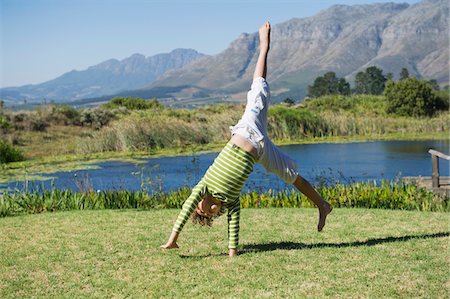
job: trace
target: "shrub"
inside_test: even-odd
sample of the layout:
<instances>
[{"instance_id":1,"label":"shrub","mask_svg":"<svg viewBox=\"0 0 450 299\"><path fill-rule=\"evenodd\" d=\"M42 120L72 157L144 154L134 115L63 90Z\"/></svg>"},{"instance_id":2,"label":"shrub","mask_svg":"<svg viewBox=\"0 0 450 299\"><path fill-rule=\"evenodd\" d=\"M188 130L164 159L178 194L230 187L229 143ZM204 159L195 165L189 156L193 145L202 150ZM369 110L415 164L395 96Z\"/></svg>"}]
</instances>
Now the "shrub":
<instances>
[{"instance_id":1,"label":"shrub","mask_svg":"<svg viewBox=\"0 0 450 299\"><path fill-rule=\"evenodd\" d=\"M5 116L0 114L0 128L5 129L7 129L11 127L11 125Z\"/></svg>"},{"instance_id":2,"label":"shrub","mask_svg":"<svg viewBox=\"0 0 450 299\"><path fill-rule=\"evenodd\" d=\"M302 105L309 110L322 111L326 110L327 111L335 111L346 110L348 111L354 108L356 103L355 97L344 96L334 95L330 95L324 96L318 98L310 99L306 100Z\"/></svg>"},{"instance_id":3,"label":"shrub","mask_svg":"<svg viewBox=\"0 0 450 299\"><path fill-rule=\"evenodd\" d=\"M90 126L96 129L99 129L108 124L111 120L115 119L116 116L115 111L112 111L99 107L97 108L83 110L80 114L80 124L83 126Z\"/></svg>"},{"instance_id":4,"label":"shrub","mask_svg":"<svg viewBox=\"0 0 450 299\"><path fill-rule=\"evenodd\" d=\"M289 98L287 98L282 102L285 104L289 106L291 106L295 104L295 100L292 99L288 97Z\"/></svg>"},{"instance_id":5,"label":"shrub","mask_svg":"<svg viewBox=\"0 0 450 299\"><path fill-rule=\"evenodd\" d=\"M24 157L21 151L13 146L0 139L0 163L4 163L15 162L24 160Z\"/></svg>"},{"instance_id":6,"label":"shrub","mask_svg":"<svg viewBox=\"0 0 450 299\"><path fill-rule=\"evenodd\" d=\"M163 106L155 99L147 100L141 99L143 98L123 97L115 97L109 102L103 105L102 106L102 107L110 109L122 107L124 107L130 110L142 110L160 108Z\"/></svg>"},{"instance_id":7,"label":"shrub","mask_svg":"<svg viewBox=\"0 0 450 299\"><path fill-rule=\"evenodd\" d=\"M30 122L30 129L33 131L37 131L42 132L46 131L46 129L49 125L45 120L38 117L37 118L33 118Z\"/></svg>"},{"instance_id":8,"label":"shrub","mask_svg":"<svg viewBox=\"0 0 450 299\"><path fill-rule=\"evenodd\" d=\"M402 116L411 116L415 117L428 116L432 116L438 109L438 99L436 95L433 91L429 83L425 81L412 77L399 81L398 82L390 81L386 84L385 93L387 101L387 112L396 114Z\"/></svg>"},{"instance_id":9,"label":"shrub","mask_svg":"<svg viewBox=\"0 0 450 299\"><path fill-rule=\"evenodd\" d=\"M436 108L439 110L448 110L450 105L450 91L448 90L438 90L440 91L435 91L435 93L437 97L437 101Z\"/></svg>"},{"instance_id":10,"label":"shrub","mask_svg":"<svg viewBox=\"0 0 450 299\"><path fill-rule=\"evenodd\" d=\"M53 123L67 125L79 125L80 123L80 119L81 113L76 109L67 105L55 105L51 107L51 111L48 117L48 120Z\"/></svg>"}]
</instances>

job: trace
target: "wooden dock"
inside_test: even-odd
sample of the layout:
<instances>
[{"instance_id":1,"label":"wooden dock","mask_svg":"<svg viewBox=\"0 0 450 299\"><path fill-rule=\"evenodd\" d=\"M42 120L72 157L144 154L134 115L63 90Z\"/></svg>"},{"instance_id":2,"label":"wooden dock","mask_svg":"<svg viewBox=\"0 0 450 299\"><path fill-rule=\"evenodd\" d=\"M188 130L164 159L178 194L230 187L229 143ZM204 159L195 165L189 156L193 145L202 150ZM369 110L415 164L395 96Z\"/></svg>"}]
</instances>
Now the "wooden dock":
<instances>
[{"instance_id":1,"label":"wooden dock","mask_svg":"<svg viewBox=\"0 0 450 299\"><path fill-rule=\"evenodd\" d=\"M405 177L402 179L406 182L409 182L414 183L418 186L434 192L441 195L446 195L444 196L450 197L450 177L444 176L440 176L439 179L439 187L433 187L432 181L432 177Z\"/></svg>"},{"instance_id":2,"label":"wooden dock","mask_svg":"<svg viewBox=\"0 0 450 299\"><path fill-rule=\"evenodd\" d=\"M431 155L432 173L432 177L404 177L403 180L407 182L411 182L417 184L418 186L439 194L444 195L448 198L450 198L450 177L440 176L439 171L439 159L450 161L450 155L448 155L432 149L427 152Z\"/></svg>"}]
</instances>

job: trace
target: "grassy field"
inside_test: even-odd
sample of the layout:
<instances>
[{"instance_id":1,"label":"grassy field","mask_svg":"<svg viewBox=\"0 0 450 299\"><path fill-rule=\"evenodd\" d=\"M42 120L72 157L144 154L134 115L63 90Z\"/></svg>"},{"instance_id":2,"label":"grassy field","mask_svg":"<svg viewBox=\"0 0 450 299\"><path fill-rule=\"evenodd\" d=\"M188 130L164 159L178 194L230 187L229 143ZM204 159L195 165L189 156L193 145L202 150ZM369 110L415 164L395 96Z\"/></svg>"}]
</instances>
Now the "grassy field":
<instances>
[{"instance_id":1,"label":"grassy field","mask_svg":"<svg viewBox=\"0 0 450 299\"><path fill-rule=\"evenodd\" d=\"M449 219L446 213L365 209L335 209L329 218L328 224L323 233L315 232L317 213L315 209L243 209L241 220L241 254L233 260L224 255L227 244L226 217L219 218L212 228L196 227L188 223L179 240L180 250L162 251L159 247L169 235L177 210L117 210L61 212L0 218L0 298L29 297L89 297L218 298L281 298L312 297L368 298L397 297L447 298L450 286L448 280L450 272L448 253L449 235Z\"/></svg>"}]
</instances>

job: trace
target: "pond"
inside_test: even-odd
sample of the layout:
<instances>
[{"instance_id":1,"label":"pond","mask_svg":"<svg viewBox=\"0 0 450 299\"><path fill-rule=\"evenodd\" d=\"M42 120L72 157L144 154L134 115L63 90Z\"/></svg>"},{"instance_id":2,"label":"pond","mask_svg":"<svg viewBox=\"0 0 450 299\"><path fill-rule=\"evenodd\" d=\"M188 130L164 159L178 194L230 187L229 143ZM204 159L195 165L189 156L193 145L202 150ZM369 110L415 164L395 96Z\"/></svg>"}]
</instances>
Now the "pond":
<instances>
[{"instance_id":1,"label":"pond","mask_svg":"<svg viewBox=\"0 0 450 299\"><path fill-rule=\"evenodd\" d=\"M431 176L431 158L427 151L431 148L449 154L449 140L444 140L432 141L384 141L349 143L329 143L280 146L282 150L298 162L300 174L315 184L322 182L330 183L338 181L344 184L348 184L357 181L379 180L384 179L393 180L406 176ZM91 187L95 190L113 190L122 189L137 190L142 189L167 191L185 186L191 187L196 184L213 161L218 153L210 153L198 155L146 159L140 164L136 164L121 162L105 162L96 164L101 168L69 172L59 172L49 175L54 178L50 180L28 182L28 188L35 188L41 186L47 188L55 187L61 189L66 188L76 190L86 187ZM257 164L254 171L250 176L244 190L266 191L270 189L279 190L292 187L287 185L273 174L266 173L262 166ZM0 185L2 189L24 188L24 182L11 182ZM449 176L449 161L441 161L441 174Z\"/></svg>"}]
</instances>

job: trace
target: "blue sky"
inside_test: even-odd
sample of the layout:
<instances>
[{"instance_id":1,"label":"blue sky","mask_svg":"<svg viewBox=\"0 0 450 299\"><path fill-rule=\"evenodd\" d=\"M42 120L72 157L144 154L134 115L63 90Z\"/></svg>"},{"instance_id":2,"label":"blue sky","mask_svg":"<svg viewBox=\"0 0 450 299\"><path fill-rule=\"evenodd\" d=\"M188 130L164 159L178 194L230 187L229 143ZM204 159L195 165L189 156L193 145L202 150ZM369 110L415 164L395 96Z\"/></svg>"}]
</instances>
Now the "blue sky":
<instances>
[{"instance_id":1,"label":"blue sky","mask_svg":"<svg viewBox=\"0 0 450 299\"><path fill-rule=\"evenodd\" d=\"M221 52L242 32L256 32L257 28L267 19L273 24L281 23L295 17L301 18L310 16L335 4L345 4L350 5L382 2L417 3L418 0L395 1L371 0L356 1L352 0L331 1L325 0L307 0L303 1L287 0L126 0L0 0L0 52L0 87L40 83L54 78L72 69L81 70L111 58L122 59L135 53L139 53L150 56L160 53L166 53L176 48L191 48L203 53L212 55Z\"/></svg>"}]
</instances>

